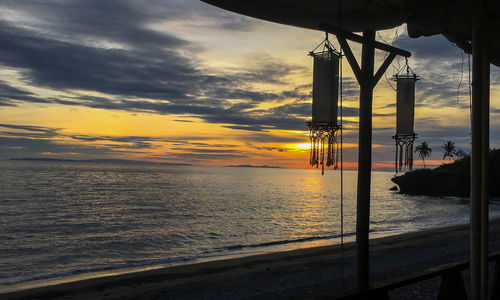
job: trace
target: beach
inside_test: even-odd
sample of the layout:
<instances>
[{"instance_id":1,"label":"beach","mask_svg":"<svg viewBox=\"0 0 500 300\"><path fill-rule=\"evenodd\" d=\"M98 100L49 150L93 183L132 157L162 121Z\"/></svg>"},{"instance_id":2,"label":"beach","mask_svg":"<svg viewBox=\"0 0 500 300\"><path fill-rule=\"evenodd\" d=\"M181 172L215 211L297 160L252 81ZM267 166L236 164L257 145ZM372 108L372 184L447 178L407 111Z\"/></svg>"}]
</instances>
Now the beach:
<instances>
[{"instance_id":1,"label":"beach","mask_svg":"<svg viewBox=\"0 0 500 300\"><path fill-rule=\"evenodd\" d=\"M312 248L197 263L153 270L78 281L56 285L44 286L0 295L2 299L21 299L25 298L50 299L112 299L135 298L158 299L198 299L291 298L310 298L336 294L341 290L341 281L340 244ZM370 246L371 272L371 282L377 282L423 270L443 264L467 260L469 253L469 237L468 224L460 224L416 232L373 239ZM354 244L349 243L344 246L344 288L353 288L355 283ZM490 230L490 252L500 250L500 218L491 219ZM393 292L395 296L407 293L417 293L423 289L429 289L424 293L437 293L438 280L431 281L426 285L414 285L413 290ZM413 298L418 299L417 294Z\"/></svg>"}]
</instances>

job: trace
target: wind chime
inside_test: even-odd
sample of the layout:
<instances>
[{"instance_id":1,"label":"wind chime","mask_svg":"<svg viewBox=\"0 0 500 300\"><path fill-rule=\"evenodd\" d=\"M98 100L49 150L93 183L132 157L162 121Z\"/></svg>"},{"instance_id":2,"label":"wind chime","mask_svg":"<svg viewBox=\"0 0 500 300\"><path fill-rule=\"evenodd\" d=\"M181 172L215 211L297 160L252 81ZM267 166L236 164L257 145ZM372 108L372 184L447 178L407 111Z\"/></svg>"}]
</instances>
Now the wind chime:
<instances>
[{"instance_id":1,"label":"wind chime","mask_svg":"<svg viewBox=\"0 0 500 300\"><path fill-rule=\"evenodd\" d=\"M395 141L396 150L395 157L395 168L397 173L404 167L411 171L413 166L413 144L418 135L414 133L415 96L415 82L420 79L411 69L408 64L408 60L406 60L406 64L403 70L406 68L406 73L399 73L394 76L397 84L397 101L396 105L397 111L396 116L397 120L396 129L396 135L392 137Z\"/></svg>"},{"instance_id":2,"label":"wind chime","mask_svg":"<svg viewBox=\"0 0 500 300\"><path fill-rule=\"evenodd\" d=\"M341 127L338 123L337 117L338 113L339 73L339 64L340 54L329 41L327 33L325 40L309 54L314 58L313 75L313 90L312 113L312 121L306 123L310 130L309 136L311 145L310 154L310 165L317 168L321 165L323 175L325 166L329 167L333 165L336 170L338 168L339 152L339 145L337 139L337 133ZM324 47L319 51L317 51L322 45Z\"/></svg>"}]
</instances>

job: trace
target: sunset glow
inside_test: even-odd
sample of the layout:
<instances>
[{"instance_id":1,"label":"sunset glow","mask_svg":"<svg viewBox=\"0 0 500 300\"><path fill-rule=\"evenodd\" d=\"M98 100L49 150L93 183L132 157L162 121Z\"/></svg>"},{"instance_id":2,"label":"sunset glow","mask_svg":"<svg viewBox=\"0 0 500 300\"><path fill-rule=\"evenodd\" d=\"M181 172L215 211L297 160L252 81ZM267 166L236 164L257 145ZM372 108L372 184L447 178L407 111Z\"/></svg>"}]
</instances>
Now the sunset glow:
<instances>
[{"instance_id":1,"label":"sunset glow","mask_svg":"<svg viewBox=\"0 0 500 300\"><path fill-rule=\"evenodd\" d=\"M1 34L5 45L0 49L0 118L0 158L46 157L68 159L111 158L203 165L260 164L302 168L308 167L309 140L305 121L311 119L312 61L308 54L324 37L322 33L265 22L226 12L198 1L191 0L165 2L149 1L143 5L131 7L122 2L103 8L101 14L112 17L98 23L92 14L73 15L66 10L70 4L61 3L48 6L35 2L28 4L9 2L0 4L3 13ZM469 151L469 102L466 58L457 47L441 37L410 39L402 27L378 33L377 40L395 40L395 45L414 53L409 62L422 79L417 83L415 131L420 135L416 142L427 141L434 150L431 160L438 164L441 154L441 144L452 139L458 148ZM373 160L375 169L389 169L394 153L392 136L395 131L395 94L391 77L405 61L397 58L374 91ZM342 82L345 162L349 166L355 166L357 159L358 85L346 60L344 61ZM491 133L492 147L499 147L500 122L496 117L500 110L498 68L492 67ZM378 52L376 59L379 65L386 54ZM353 51L359 56L359 45L352 43ZM81 3L80 12L92 9Z\"/></svg>"}]
</instances>

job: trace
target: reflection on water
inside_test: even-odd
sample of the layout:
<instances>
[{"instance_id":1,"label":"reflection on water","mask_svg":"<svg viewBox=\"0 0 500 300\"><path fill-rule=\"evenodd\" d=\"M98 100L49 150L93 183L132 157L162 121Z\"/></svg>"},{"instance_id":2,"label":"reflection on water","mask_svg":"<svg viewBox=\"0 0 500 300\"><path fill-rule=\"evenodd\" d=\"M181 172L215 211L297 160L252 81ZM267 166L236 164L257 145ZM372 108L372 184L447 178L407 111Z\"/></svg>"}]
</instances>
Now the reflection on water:
<instances>
[{"instance_id":1,"label":"reflection on water","mask_svg":"<svg viewBox=\"0 0 500 300\"><path fill-rule=\"evenodd\" d=\"M202 257L259 251L274 251L336 242L340 231L340 197L339 172L329 171L323 176L316 170L195 167L148 165L135 165L8 161L0 163L0 206L1 247L0 256L0 284L123 267L168 263ZM466 220L469 205L456 198L445 199L405 196L390 191L392 173L373 172L371 227L373 233L410 231ZM355 229L356 172L346 171L344 181L345 229L346 235L352 235ZM492 211L498 211L498 204L491 206Z\"/></svg>"}]
</instances>

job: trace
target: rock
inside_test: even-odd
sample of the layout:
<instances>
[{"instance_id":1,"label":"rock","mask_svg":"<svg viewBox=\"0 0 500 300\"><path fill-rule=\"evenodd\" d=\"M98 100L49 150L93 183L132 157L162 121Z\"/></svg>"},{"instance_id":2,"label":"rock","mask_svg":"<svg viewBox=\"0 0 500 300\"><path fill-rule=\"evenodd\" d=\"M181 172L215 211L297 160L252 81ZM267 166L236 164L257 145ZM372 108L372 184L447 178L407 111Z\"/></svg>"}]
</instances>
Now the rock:
<instances>
[{"instance_id":1,"label":"rock","mask_svg":"<svg viewBox=\"0 0 500 300\"><path fill-rule=\"evenodd\" d=\"M470 156L466 156L451 163L445 164L433 169L420 169L408 172L401 176L397 176L391 179L395 183L399 186L400 192L405 194L435 196L454 196L468 198L470 195ZM500 168L500 149L490 151L489 172L489 191L490 197L500 197Z\"/></svg>"}]
</instances>

